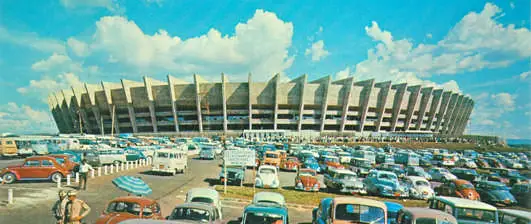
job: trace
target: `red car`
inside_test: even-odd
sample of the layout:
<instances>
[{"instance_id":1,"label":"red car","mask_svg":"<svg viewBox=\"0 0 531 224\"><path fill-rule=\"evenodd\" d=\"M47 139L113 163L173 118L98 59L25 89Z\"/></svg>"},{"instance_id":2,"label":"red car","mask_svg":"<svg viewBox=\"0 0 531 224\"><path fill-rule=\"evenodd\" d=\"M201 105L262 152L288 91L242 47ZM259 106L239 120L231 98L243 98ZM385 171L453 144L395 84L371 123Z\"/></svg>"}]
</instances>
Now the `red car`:
<instances>
[{"instance_id":1,"label":"red car","mask_svg":"<svg viewBox=\"0 0 531 224\"><path fill-rule=\"evenodd\" d=\"M48 155L48 156L56 158L56 161L60 164L64 166L67 170L72 171L75 167L79 165L78 163L71 161L68 155L60 154L54 154L52 155Z\"/></svg>"},{"instance_id":2,"label":"red car","mask_svg":"<svg viewBox=\"0 0 531 224\"><path fill-rule=\"evenodd\" d=\"M317 178L317 173L315 170L311 169L302 169L298 170L297 175L295 179L295 189L298 190L309 191L313 191L317 192L320 190L320 186L319 182Z\"/></svg>"},{"instance_id":3,"label":"red car","mask_svg":"<svg viewBox=\"0 0 531 224\"><path fill-rule=\"evenodd\" d=\"M478 192L476 190L473 184L466 180L460 179L456 179L443 184L440 186L435 188L435 193L436 191L438 195L447 196L458 197L467 199L472 200L480 200L480 196Z\"/></svg>"},{"instance_id":4,"label":"red car","mask_svg":"<svg viewBox=\"0 0 531 224\"><path fill-rule=\"evenodd\" d=\"M299 167L300 163L297 157L287 157L281 161L280 169L293 171L297 171L298 167Z\"/></svg>"},{"instance_id":5,"label":"red car","mask_svg":"<svg viewBox=\"0 0 531 224\"><path fill-rule=\"evenodd\" d=\"M8 184L12 183L16 181L25 180L51 180L57 182L60 178L62 179L68 175L69 171L65 167L58 163L54 157L46 156L36 156L34 157L26 158L22 164L18 165L9 166L3 169L0 173L0 175L5 183Z\"/></svg>"},{"instance_id":6,"label":"red car","mask_svg":"<svg viewBox=\"0 0 531 224\"><path fill-rule=\"evenodd\" d=\"M109 202L105 210L96 221L96 224L116 224L122 221L130 219L151 219L160 220L164 219L161 213L160 205L156 201L152 199L141 197L136 197L128 196L126 197L119 197L114 199Z\"/></svg>"}]
</instances>

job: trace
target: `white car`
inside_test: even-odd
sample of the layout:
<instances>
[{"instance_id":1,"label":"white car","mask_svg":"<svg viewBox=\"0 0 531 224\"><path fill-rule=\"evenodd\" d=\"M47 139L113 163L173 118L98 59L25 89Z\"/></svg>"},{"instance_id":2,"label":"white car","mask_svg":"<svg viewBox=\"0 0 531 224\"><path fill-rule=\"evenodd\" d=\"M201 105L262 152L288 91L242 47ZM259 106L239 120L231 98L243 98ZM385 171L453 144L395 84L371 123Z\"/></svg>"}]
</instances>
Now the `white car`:
<instances>
[{"instance_id":1,"label":"white car","mask_svg":"<svg viewBox=\"0 0 531 224\"><path fill-rule=\"evenodd\" d=\"M432 168L427 172L431 175L433 180L437 181L441 181L441 182L453 180L458 178L454 175L455 174L450 173L447 169L438 167L433 167L435 168Z\"/></svg>"},{"instance_id":2,"label":"white car","mask_svg":"<svg viewBox=\"0 0 531 224\"><path fill-rule=\"evenodd\" d=\"M352 158L351 154L347 152L338 152L337 154L340 160L340 163L345 164L349 164Z\"/></svg>"},{"instance_id":3,"label":"white car","mask_svg":"<svg viewBox=\"0 0 531 224\"><path fill-rule=\"evenodd\" d=\"M475 162L471 159L467 158L461 158L454 164L459 167L464 167L468 168L473 169L477 168L477 166Z\"/></svg>"},{"instance_id":4,"label":"white car","mask_svg":"<svg viewBox=\"0 0 531 224\"><path fill-rule=\"evenodd\" d=\"M418 176L406 176L404 181L406 185L409 189L409 196L415 199L421 199L425 200L433 197L434 196L434 192L426 178Z\"/></svg>"},{"instance_id":5,"label":"white car","mask_svg":"<svg viewBox=\"0 0 531 224\"><path fill-rule=\"evenodd\" d=\"M263 165L258 168L258 171L256 176L255 183L256 187L265 188L277 188L280 186L279 182L278 171L276 167L275 166L267 165Z\"/></svg>"},{"instance_id":6,"label":"white car","mask_svg":"<svg viewBox=\"0 0 531 224\"><path fill-rule=\"evenodd\" d=\"M197 203L205 203L210 205L214 205L218 210L219 216L220 214L220 219L222 219L222 205L219 193L216 190L208 188L193 188L187 192L185 202L190 203L194 202Z\"/></svg>"},{"instance_id":7,"label":"white car","mask_svg":"<svg viewBox=\"0 0 531 224\"><path fill-rule=\"evenodd\" d=\"M252 203L254 204L261 203L270 203L275 204L279 206L284 207L286 206L286 202L284 197L282 194L273 192L259 192L254 195Z\"/></svg>"}]
</instances>

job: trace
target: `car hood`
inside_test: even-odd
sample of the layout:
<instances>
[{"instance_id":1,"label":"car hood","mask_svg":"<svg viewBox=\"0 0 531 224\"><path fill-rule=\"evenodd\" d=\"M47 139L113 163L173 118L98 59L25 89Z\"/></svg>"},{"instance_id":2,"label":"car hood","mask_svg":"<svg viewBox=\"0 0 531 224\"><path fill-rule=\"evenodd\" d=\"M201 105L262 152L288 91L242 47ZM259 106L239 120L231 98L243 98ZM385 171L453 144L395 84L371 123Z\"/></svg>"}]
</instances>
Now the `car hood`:
<instances>
[{"instance_id":1,"label":"car hood","mask_svg":"<svg viewBox=\"0 0 531 224\"><path fill-rule=\"evenodd\" d=\"M276 179L276 175L272 174L261 174L259 175L261 176L257 177L263 181L272 181Z\"/></svg>"},{"instance_id":2,"label":"car hood","mask_svg":"<svg viewBox=\"0 0 531 224\"><path fill-rule=\"evenodd\" d=\"M432 188L428 186L415 186L414 189L419 192L428 192L432 193L434 192Z\"/></svg>"},{"instance_id":3,"label":"car hood","mask_svg":"<svg viewBox=\"0 0 531 224\"><path fill-rule=\"evenodd\" d=\"M101 216L96 220L96 224L116 224L120 222L125 220L138 218L140 218L131 214L125 213L110 213L108 214L103 215L105 216Z\"/></svg>"},{"instance_id":4,"label":"car hood","mask_svg":"<svg viewBox=\"0 0 531 224\"><path fill-rule=\"evenodd\" d=\"M359 180L339 180L340 183L342 183L347 186L358 186L358 187L363 185L363 182Z\"/></svg>"},{"instance_id":5,"label":"car hood","mask_svg":"<svg viewBox=\"0 0 531 224\"><path fill-rule=\"evenodd\" d=\"M510 199L511 201L515 201L515 199L513 195L508 191L504 190L492 190L494 191L489 191L489 194L493 195L496 199L501 200Z\"/></svg>"},{"instance_id":6,"label":"car hood","mask_svg":"<svg viewBox=\"0 0 531 224\"><path fill-rule=\"evenodd\" d=\"M303 185L313 185L317 183L318 183L318 181L316 177L310 176L299 176L300 180L302 181Z\"/></svg>"},{"instance_id":7,"label":"car hood","mask_svg":"<svg viewBox=\"0 0 531 224\"><path fill-rule=\"evenodd\" d=\"M399 183L397 181L385 180L380 180L379 179L378 184L386 186L391 187L394 189L399 187Z\"/></svg>"},{"instance_id":8,"label":"car hood","mask_svg":"<svg viewBox=\"0 0 531 224\"><path fill-rule=\"evenodd\" d=\"M464 198L466 198L472 200L479 199L479 195L477 191L474 189L462 189L460 192Z\"/></svg>"}]
</instances>

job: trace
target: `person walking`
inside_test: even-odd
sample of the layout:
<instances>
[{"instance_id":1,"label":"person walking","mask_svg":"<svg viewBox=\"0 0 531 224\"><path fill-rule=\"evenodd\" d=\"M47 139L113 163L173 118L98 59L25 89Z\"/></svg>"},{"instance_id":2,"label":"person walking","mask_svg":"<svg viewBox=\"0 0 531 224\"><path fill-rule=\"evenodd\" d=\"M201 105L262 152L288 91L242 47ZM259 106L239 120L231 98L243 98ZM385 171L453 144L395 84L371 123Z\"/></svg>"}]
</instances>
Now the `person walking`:
<instances>
[{"instance_id":1,"label":"person walking","mask_svg":"<svg viewBox=\"0 0 531 224\"><path fill-rule=\"evenodd\" d=\"M78 190L81 190L82 186L84 191L85 189L86 191L87 183L87 179L89 170L94 170L92 166L91 165L87 163L86 159L84 159L81 164L79 168L80 181L79 183Z\"/></svg>"},{"instance_id":2,"label":"person walking","mask_svg":"<svg viewBox=\"0 0 531 224\"><path fill-rule=\"evenodd\" d=\"M56 220L56 224L63 224L64 218L64 213L66 204L68 200L67 197L67 193L65 190L61 190L58 192L59 200L57 200L52 208L52 212Z\"/></svg>"},{"instance_id":3,"label":"person walking","mask_svg":"<svg viewBox=\"0 0 531 224\"><path fill-rule=\"evenodd\" d=\"M82 219L83 219L90 213L91 209L84 201L77 198L77 192L72 190L67 193L68 198L68 202L66 204L64 212L64 219L63 223L66 224L82 224Z\"/></svg>"}]
</instances>

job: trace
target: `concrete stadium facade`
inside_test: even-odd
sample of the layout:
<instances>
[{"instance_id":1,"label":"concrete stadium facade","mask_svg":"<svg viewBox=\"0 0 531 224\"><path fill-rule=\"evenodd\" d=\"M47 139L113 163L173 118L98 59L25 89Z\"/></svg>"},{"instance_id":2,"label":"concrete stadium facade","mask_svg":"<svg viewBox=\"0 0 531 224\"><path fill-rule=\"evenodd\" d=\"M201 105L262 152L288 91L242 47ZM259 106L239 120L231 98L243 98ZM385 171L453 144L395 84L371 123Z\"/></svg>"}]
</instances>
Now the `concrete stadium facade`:
<instances>
[{"instance_id":1,"label":"concrete stadium facade","mask_svg":"<svg viewBox=\"0 0 531 224\"><path fill-rule=\"evenodd\" d=\"M83 132L93 134L104 134L116 133L183 133L241 132L245 130L289 130L293 131L312 130L325 134L339 134L347 135L361 133L428 133L447 136L458 136L463 134L474 105L473 100L459 93L404 83L377 82L373 80L355 81L352 77L335 81L329 76L313 81L307 81L307 75L303 75L288 82L281 82L280 75L276 75L266 82L253 82L250 73L247 82L229 82L226 76L221 74L221 82L209 82L194 74L194 83L188 83L168 75L166 81L160 81L145 76L142 83L123 79L119 83L102 82L98 85L85 85L80 88L73 88L50 94L49 99L50 108L60 133L79 133L81 125Z\"/></svg>"}]
</instances>

